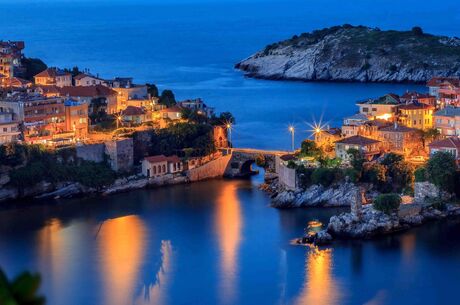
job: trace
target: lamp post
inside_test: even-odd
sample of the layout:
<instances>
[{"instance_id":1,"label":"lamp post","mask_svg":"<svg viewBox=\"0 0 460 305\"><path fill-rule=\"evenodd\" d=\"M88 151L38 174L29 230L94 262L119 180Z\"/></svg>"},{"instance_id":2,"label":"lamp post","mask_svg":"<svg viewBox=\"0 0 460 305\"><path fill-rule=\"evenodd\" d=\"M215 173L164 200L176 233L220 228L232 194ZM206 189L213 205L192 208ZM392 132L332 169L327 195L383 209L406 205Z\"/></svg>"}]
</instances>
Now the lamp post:
<instances>
[{"instance_id":1,"label":"lamp post","mask_svg":"<svg viewBox=\"0 0 460 305\"><path fill-rule=\"evenodd\" d=\"M291 148L294 153L295 148L294 147L294 140L295 130L293 126L289 126L289 131L291 134Z\"/></svg>"},{"instance_id":2,"label":"lamp post","mask_svg":"<svg viewBox=\"0 0 460 305\"><path fill-rule=\"evenodd\" d=\"M226 125L229 141L229 147L232 147L232 127L231 123L227 123Z\"/></svg>"},{"instance_id":3,"label":"lamp post","mask_svg":"<svg viewBox=\"0 0 460 305\"><path fill-rule=\"evenodd\" d=\"M116 118L116 126L117 130L119 127L119 123L121 120L121 115L118 115Z\"/></svg>"}]
</instances>

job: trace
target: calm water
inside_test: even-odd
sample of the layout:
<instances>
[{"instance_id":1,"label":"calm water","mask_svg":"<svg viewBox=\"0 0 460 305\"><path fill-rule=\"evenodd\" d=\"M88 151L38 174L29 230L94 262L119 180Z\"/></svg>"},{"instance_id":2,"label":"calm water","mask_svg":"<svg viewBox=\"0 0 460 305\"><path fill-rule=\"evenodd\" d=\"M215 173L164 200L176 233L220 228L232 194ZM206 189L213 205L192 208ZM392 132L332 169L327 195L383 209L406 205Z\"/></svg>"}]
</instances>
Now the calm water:
<instances>
[{"instance_id":1,"label":"calm water","mask_svg":"<svg viewBox=\"0 0 460 305\"><path fill-rule=\"evenodd\" d=\"M430 225L396 236L369 242L336 244L329 250L318 251L290 245L290 240L301 235L308 220L317 219L326 222L336 210L309 209L280 211L268 207L269 198L256 187L261 178L257 176L254 181L228 181L220 180L154 190L146 190L102 198L65 201L0 212L0 264L11 276L25 270L40 271L43 275L43 290L49 305L188 304L448 304L458 297L456 291L460 283L460 224L454 222ZM354 113L355 100L424 87L400 85L271 82L247 79L233 69L233 64L272 42L309 30L342 23L362 24L384 28L407 29L418 24L431 33L460 36L460 11L457 1L434 1L358 0L351 2L335 0L283 1L181 1L183 6L162 1L63 1L0 0L0 39L21 39L26 41L27 56L42 58L51 66L88 68L104 77L133 76L139 82L149 81L174 90L179 98L202 97L219 111L229 110L238 117L232 138L238 146L287 149L290 144L287 124L295 124L297 142L309 135L307 123L321 120L325 124L337 124L342 116Z\"/></svg>"},{"instance_id":2,"label":"calm water","mask_svg":"<svg viewBox=\"0 0 460 305\"><path fill-rule=\"evenodd\" d=\"M98 304L107 305L146 304L420 304L424 302L432 304L449 304L457 295L460 267L460 223L434 224L396 236L370 242L338 244L327 250L313 250L304 247L290 245L290 240L301 235L308 219L326 220L339 210L329 209L278 210L268 207L269 198L254 187L259 181L230 181L218 180L190 185L127 193L100 199L75 200L0 213L0 263L10 275L26 269L40 271L43 275L43 290L51 305Z\"/></svg>"}]
</instances>

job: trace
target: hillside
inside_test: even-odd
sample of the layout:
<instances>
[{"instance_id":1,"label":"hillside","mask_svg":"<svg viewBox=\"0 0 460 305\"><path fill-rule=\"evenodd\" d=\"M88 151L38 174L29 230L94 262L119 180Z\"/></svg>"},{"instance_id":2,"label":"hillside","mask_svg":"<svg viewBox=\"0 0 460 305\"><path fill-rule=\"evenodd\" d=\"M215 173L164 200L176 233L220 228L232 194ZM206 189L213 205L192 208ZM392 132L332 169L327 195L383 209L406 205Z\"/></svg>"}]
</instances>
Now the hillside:
<instances>
[{"instance_id":1,"label":"hillside","mask_svg":"<svg viewBox=\"0 0 460 305\"><path fill-rule=\"evenodd\" d=\"M269 45L257 53L238 63L235 67L246 72L247 76L258 78L285 80L322 81L390 82L424 82L435 76L460 76L460 39L423 33L422 28L416 27L409 31L383 30L361 26L342 25L293 36L291 39Z\"/></svg>"}]
</instances>

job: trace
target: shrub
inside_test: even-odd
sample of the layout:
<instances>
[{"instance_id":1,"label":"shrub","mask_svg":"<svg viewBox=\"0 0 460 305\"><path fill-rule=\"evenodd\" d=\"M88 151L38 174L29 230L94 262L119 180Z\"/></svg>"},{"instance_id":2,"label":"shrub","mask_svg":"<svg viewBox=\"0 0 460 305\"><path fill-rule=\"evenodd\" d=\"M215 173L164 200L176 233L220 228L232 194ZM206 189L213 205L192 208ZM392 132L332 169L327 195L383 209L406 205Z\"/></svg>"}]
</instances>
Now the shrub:
<instances>
[{"instance_id":1,"label":"shrub","mask_svg":"<svg viewBox=\"0 0 460 305\"><path fill-rule=\"evenodd\" d=\"M441 189L448 192L452 192L455 188L455 184L456 166L455 160L451 153L444 152L436 152L430 159L427 164L426 169L428 176L428 180Z\"/></svg>"},{"instance_id":2,"label":"shrub","mask_svg":"<svg viewBox=\"0 0 460 305\"><path fill-rule=\"evenodd\" d=\"M416 169L414 173L415 178L415 182L423 182L427 181L427 171L425 167L420 167Z\"/></svg>"},{"instance_id":3,"label":"shrub","mask_svg":"<svg viewBox=\"0 0 460 305\"><path fill-rule=\"evenodd\" d=\"M346 168L343 173L345 177L348 177L349 181L355 183L359 182L359 181L361 178L361 173L355 169L353 168Z\"/></svg>"},{"instance_id":4,"label":"shrub","mask_svg":"<svg viewBox=\"0 0 460 305\"><path fill-rule=\"evenodd\" d=\"M432 198L428 200L428 204L435 209L439 210L440 211L445 211L447 209L447 205L446 204L442 199L438 198Z\"/></svg>"},{"instance_id":5,"label":"shrub","mask_svg":"<svg viewBox=\"0 0 460 305\"><path fill-rule=\"evenodd\" d=\"M395 193L390 193L388 194L381 194L376 197L373 203L373 206L375 210L381 211L387 214L390 214L397 211L398 210L401 203L401 199L399 195Z\"/></svg>"},{"instance_id":6,"label":"shrub","mask_svg":"<svg viewBox=\"0 0 460 305\"><path fill-rule=\"evenodd\" d=\"M305 188L311 185L312 183L312 174L314 170L313 168L308 168L303 165L301 165L297 167L296 173L299 180L299 183L300 187Z\"/></svg>"},{"instance_id":7,"label":"shrub","mask_svg":"<svg viewBox=\"0 0 460 305\"><path fill-rule=\"evenodd\" d=\"M294 169L297 167L296 163L294 162L296 161L290 160L289 160L287 164L287 168Z\"/></svg>"},{"instance_id":8,"label":"shrub","mask_svg":"<svg viewBox=\"0 0 460 305\"><path fill-rule=\"evenodd\" d=\"M330 186L336 179L336 171L335 169L323 168L318 168L313 171L311 178L313 184L320 184L326 187Z\"/></svg>"},{"instance_id":9,"label":"shrub","mask_svg":"<svg viewBox=\"0 0 460 305\"><path fill-rule=\"evenodd\" d=\"M351 148L347 150L347 153L350 157L350 163L354 169L360 172L362 171L365 160L362 154L362 152L354 148Z\"/></svg>"}]
</instances>

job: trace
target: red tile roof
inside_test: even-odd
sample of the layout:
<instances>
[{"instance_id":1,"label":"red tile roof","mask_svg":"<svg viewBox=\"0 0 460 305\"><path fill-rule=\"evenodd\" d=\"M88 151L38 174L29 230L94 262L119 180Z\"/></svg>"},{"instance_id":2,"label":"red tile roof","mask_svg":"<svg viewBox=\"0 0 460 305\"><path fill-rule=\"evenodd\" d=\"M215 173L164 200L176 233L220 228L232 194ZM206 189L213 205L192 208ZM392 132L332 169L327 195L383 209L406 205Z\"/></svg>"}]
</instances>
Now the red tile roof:
<instances>
[{"instance_id":1,"label":"red tile roof","mask_svg":"<svg viewBox=\"0 0 460 305\"><path fill-rule=\"evenodd\" d=\"M34 76L37 77L48 77L53 78L57 76L71 75L71 74L62 70L55 68L48 68Z\"/></svg>"},{"instance_id":2,"label":"red tile roof","mask_svg":"<svg viewBox=\"0 0 460 305\"><path fill-rule=\"evenodd\" d=\"M132 116L135 115L141 115L145 114L145 110L139 107L132 106L128 106L125 110L122 111L122 115Z\"/></svg>"},{"instance_id":3,"label":"red tile roof","mask_svg":"<svg viewBox=\"0 0 460 305\"><path fill-rule=\"evenodd\" d=\"M104 96L117 95L117 92L109 88L102 85L96 85L94 86L69 86L63 87L59 89L61 96L86 97L95 97Z\"/></svg>"},{"instance_id":4,"label":"red tile roof","mask_svg":"<svg viewBox=\"0 0 460 305\"><path fill-rule=\"evenodd\" d=\"M355 136L354 136L342 139L335 142L336 143L343 144L347 144L363 146L368 145L379 143L382 141L380 141L368 138L361 136L357 135Z\"/></svg>"},{"instance_id":5,"label":"red tile roof","mask_svg":"<svg viewBox=\"0 0 460 305\"><path fill-rule=\"evenodd\" d=\"M425 93L420 93L415 91L411 92L407 91L409 92L407 92L401 96L401 98L406 100L419 99L435 98L436 97L429 95L431 94Z\"/></svg>"},{"instance_id":6,"label":"red tile roof","mask_svg":"<svg viewBox=\"0 0 460 305\"><path fill-rule=\"evenodd\" d=\"M460 150L460 138L456 137L450 137L448 138L434 141L431 143L429 145L430 148L455 148Z\"/></svg>"},{"instance_id":7,"label":"red tile roof","mask_svg":"<svg viewBox=\"0 0 460 305\"><path fill-rule=\"evenodd\" d=\"M175 155L167 157L163 155L158 155L154 156L149 156L144 159L150 163L154 163L167 162L176 163L181 162L180 158Z\"/></svg>"},{"instance_id":8,"label":"red tile roof","mask_svg":"<svg viewBox=\"0 0 460 305\"><path fill-rule=\"evenodd\" d=\"M435 109L435 107L434 106L420 103L413 103L409 104L401 105L398 107L398 109L409 110L428 109Z\"/></svg>"},{"instance_id":9,"label":"red tile roof","mask_svg":"<svg viewBox=\"0 0 460 305\"><path fill-rule=\"evenodd\" d=\"M181 112L182 110L182 108L176 105L177 106L174 106L160 110L161 113L176 112Z\"/></svg>"}]
</instances>

